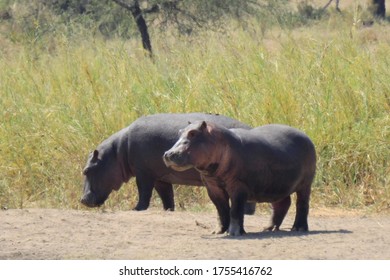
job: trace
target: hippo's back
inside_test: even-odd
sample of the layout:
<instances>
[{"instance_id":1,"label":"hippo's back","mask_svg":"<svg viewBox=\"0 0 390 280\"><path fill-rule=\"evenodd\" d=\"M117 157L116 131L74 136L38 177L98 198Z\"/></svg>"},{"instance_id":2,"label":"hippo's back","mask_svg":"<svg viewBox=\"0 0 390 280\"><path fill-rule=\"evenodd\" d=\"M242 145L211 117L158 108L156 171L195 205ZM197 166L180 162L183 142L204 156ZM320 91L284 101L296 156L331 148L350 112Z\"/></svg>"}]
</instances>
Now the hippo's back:
<instances>
[{"instance_id":1,"label":"hippo's back","mask_svg":"<svg viewBox=\"0 0 390 280\"><path fill-rule=\"evenodd\" d=\"M169 131L172 130L185 128L190 122L203 121L203 120L216 123L223 126L227 128L236 128L251 129L251 127L239 121L229 117L217 114L199 113L160 113L162 114L157 114L145 116L139 118L132 123L130 127L134 128L139 127L144 128L150 128L144 132L147 133L153 133L163 127L168 128ZM178 137L179 132L176 133Z\"/></svg>"},{"instance_id":2,"label":"hippo's back","mask_svg":"<svg viewBox=\"0 0 390 280\"><path fill-rule=\"evenodd\" d=\"M157 114L140 117L130 125L127 132L131 138L129 142L143 144L147 141L147 149L152 147L148 145L157 146L160 148L168 149L176 142L179 137L179 130L185 128L189 122L193 122L205 120L207 121L214 122L227 128L237 128L250 129L251 127L236 120L222 115L199 113L186 113L188 114L180 113L173 114L167 113L160 114ZM160 146L165 143L169 144L171 146L161 147Z\"/></svg>"},{"instance_id":3,"label":"hippo's back","mask_svg":"<svg viewBox=\"0 0 390 280\"><path fill-rule=\"evenodd\" d=\"M270 124L250 129L252 130L234 129L232 131L239 135L244 146L243 150L241 150L241 156L244 157L244 163L250 169L272 169L276 172L290 170L294 170L299 174L308 174L308 176L313 176L316 168L316 154L314 145L309 137L303 132L295 128L286 125Z\"/></svg>"},{"instance_id":4,"label":"hippo's back","mask_svg":"<svg viewBox=\"0 0 390 280\"><path fill-rule=\"evenodd\" d=\"M233 129L233 132L239 135L245 144L247 150L249 150L249 154L256 154L256 152L264 157L277 158L278 156L290 158L294 157L305 158L305 154L309 157L315 157L315 150L314 145L308 136L298 129L286 125L270 124L250 129L252 130L238 129Z\"/></svg>"},{"instance_id":5,"label":"hippo's back","mask_svg":"<svg viewBox=\"0 0 390 280\"><path fill-rule=\"evenodd\" d=\"M204 120L216 123L227 128L236 128L251 129L248 125L242 123L234 119L221 115L201 113L175 114L164 113L160 114L150 115L141 117L132 123L126 130L126 136L128 144L128 154L130 165L134 169L133 173L137 176L138 170L151 172L153 176L173 184L201 184L200 178L198 174L194 169L187 172L178 172L166 167L162 159L164 152L174 145L179 137L179 131L187 126L189 122L203 121Z\"/></svg>"}]
</instances>

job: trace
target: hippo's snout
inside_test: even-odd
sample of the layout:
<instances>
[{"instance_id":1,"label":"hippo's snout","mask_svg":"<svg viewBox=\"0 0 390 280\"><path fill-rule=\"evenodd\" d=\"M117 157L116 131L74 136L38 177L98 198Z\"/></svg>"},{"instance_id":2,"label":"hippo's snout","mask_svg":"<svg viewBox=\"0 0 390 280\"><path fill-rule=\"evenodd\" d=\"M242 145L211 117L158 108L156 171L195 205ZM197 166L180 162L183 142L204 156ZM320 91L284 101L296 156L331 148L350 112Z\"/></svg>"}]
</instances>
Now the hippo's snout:
<instances>
[{"instance_id":1,"label":"hippo's snout","mask_svg":"<svg viewBox=\"0 0 390 280\"><path fill-rule=\"evenodd\" d=\"M84 206L91 207L92 207L92 206L86 198L87 197L83 197L80 199L80 203L84 205Z\"/></svg>"},{"instance_id":2,"label":"hippo's snout","mask_svg":"<svg viewBox=\"0 0 390 280\"><path fill-rule=\"evenodd\" d=\"M179 160L179 155L173 151L171 150L169 150L165 152L163 156L163 159L166 165L168 166L173 165L171 164Z\"/></svg>"},{"instance_id":3,"label":"hippo's snout","mask_svg":"<svg viewBox=\"0 0 390 280\"><path fill-rule=\"evenodd\" d=\"M85 196L83 197L82 197L80 201L83 205L91 208L94 207L98 207L102 205L102 203L97 203L93 200L89 199Z\"/></svg>"},{"instance_id":4,"label":"hippo's snout","mask_svg":"<svg viewBox=\"0 0 390 280\"><path fill-rule=\"evenodd\" d=\"M97 196L97 195L90 191L86 191L80 200L80 204L81 203L85 206L92 208L95 207L99 207L104 204L105 200L107 199L108 195L101 196Z\"/></svg>"},{"instance_id":5,"label":"hippo's snout","mask_svg":"<svg viewBox=\"0 0 390 280\"><path fill-rule=\"evenodd\" d=\"M184 153L180 153L176 151L171 149L171 150L166 151L163 156L163 160L166 166L171 168L177 171L184 171L193 167L188 164L188 160L187 157Z\"/></svg>"}]
</instances>

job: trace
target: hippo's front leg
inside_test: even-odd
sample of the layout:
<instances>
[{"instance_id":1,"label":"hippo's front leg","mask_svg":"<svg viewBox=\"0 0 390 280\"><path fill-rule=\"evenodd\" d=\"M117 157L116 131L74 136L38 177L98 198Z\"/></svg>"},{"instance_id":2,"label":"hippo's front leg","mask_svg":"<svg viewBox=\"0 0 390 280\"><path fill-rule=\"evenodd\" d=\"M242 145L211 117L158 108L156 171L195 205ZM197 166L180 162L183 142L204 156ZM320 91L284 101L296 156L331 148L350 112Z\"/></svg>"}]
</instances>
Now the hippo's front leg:
<instances>
[{"instance_id":1,"label":"hippo's front leg","mask_svg":"<svg viewBox=\"0 0 390 280\"><path fill-rule=\"evenodd\" d=\"M220 188L213 182L207 182L205 179L205 183L208 194L210 198L214 204L216 206L219 218L219 222L216 228L213 232L215 234L221 234L227 231L229 226L230 220L230 215L229 198L225 190L221 188Z\"/></svg>"},{"instance_id":2,"label":"hippo's front leg","mask_svg":"<svg viewBox=\"0 0 390 280\"><path fill-rule=\"evenodd\" d=\"M139 198L138 202L136 206L133 210L139 211L146 210L149 206L155 181L156 180L152 177L145 174L137 174L136 179L137 189L138 187Z\"/></svg>"},{"instance_id":3,"label":"hippo's front leg","mask_svg":"<svg viewBox=\"0 0 390 280\"><path fill-rule=\"evenodd\" d=\"M239 192L231 195L230 223L228 231L229 236L238 236L244 234L245 234L244 225L243 227L244 221L245 204L247 200L247 194L244 192Z\"/></svg>"}]
</instances>

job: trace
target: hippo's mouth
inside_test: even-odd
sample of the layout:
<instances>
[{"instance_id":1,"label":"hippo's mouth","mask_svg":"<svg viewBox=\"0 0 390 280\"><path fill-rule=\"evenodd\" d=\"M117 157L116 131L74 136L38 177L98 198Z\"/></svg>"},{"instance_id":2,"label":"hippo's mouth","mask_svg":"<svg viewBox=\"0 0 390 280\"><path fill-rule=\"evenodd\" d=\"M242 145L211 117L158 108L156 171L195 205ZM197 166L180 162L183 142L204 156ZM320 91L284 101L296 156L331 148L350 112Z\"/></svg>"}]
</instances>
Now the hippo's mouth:
<instances>
[{"instance_id":1,"label":"hippo's mouth","mask_svg":"<svg viewBox=\"0 0 390 280\"><path fill-rule=\"evenodd\" d=\"M107 198L108 198L108 195L105 195L97 197L94 193L90 192L86 192L88 193L84 194L80 200L80 201L83 205L91 208L98 207L102 206Z\"/></svg>"},{"instance_id":2,"label":"hippo's mouth","mask_svg":"<svg viewBox=\"0 0 390 280\"><path fill-rule=\"evenodd\" d=\"M91 208L98 207L100 207L105 202L100 203L96 203L98 202L92 200L88 200L86 197L82 197L80 201L83 205Z\"/></svg>"},{"instance_id":3,"label":"hippo's mouth","mask_svg":"<svg viewBox=\"0 0 390 280\"><path fill-rule=\"evenodd\" d=\"M176 171L185 171L192 168L194 167L189 163L188 153L177 152L170 150L166 152L165 152L163 156L163 160L166 166Z\"/></svg>"},{"instance_id":4,"label":"hippo's mouth","mask_svg":"<svg viewBox=\"0 0 390 280\"><path fill-rule=\"evenodd\" d=\"M168 166L176 171L185 171L192 168L192 166L182 166L176 165L170 165L172 166Z\"/></svg>"},{"instance_id":5,"label":"hippo's mouth","mask_svg":"<svg viewBox=\"0 0 390 280\"><path fill-rule=\"evenodd\" d=\"M83 205L90 208L100 207L101 206L93 203L89 203L91 202L84 200L83 197L80 201L82 205Z\"/></svg>"},{"instance_id":6,"label":"hippo's mouth","mask_svg":"<svg viewBox=\"0 0 390 280\"><path fill-rule=\"evenodd\" d=\"M163 160L166 166L176 171L185 171L189 169L193 168L193 166L186 164L182 164L178 163L175 161L165 156L164 155Z\"/></svg>"}]
</instances>

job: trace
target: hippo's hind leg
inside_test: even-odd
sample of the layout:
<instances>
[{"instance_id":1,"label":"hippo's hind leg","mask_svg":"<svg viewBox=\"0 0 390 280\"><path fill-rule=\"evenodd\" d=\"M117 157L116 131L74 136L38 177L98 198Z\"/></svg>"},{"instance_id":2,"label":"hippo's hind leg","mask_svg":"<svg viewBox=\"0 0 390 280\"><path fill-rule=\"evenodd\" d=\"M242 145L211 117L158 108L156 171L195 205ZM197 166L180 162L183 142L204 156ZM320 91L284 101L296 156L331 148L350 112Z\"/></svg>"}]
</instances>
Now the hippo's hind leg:
<instances>
[{"instance_id":1,"label":"hippo's hind leg","mask_svg":"<svg viewBox=\"0 0 390 280\"><path fill-rule=\"evenodd\" d=\"M291 198L292 197L288 196L287 197L277 202L272 203L273 213L271 221L271 225L265 228L264 230L267 231L278 231L286 215L291 204Z\"/></svg>"},{"instance_id":2,"label":"hippo's hind leg","mask_svg":"<svg viewBox=\"0 0 390 280\"><path fill-rule=\"evenodd\" d=\"M310 191L310 187L306 188L304 188L304 190L297 192L296 211L296 215L295 220L293 226L291 230L294 231L308 231L308 219L309 207Z\"/></svg>"},{"instance_id":3,"label":"hippo's hind leg","mask_svg":"<svg viewBox=\"0 0 390 280\"><path fill-rule=\"evenodd\" d=\"M155 181L155 179L151 176L146 175L148 174L137 174L136 178L136 182L138 190L139 198L138 202L136 206L133 210L142 211L142 210L146 210L149 206Z\"/></svg>"},{"instance_id":4,"label":"hippo's hind leg","mask_svg":"<svg viewBox=\"0 0 390 280\"><path fill-rule=\"evenodd\" d=\"M174 203L174 197L173 188L172 184L164 182L158 181L157 181L155 185L155 188L161 199L162 199L164 210L167 210L174 211L175 206Z\"/></svg>"}]
</instances>

